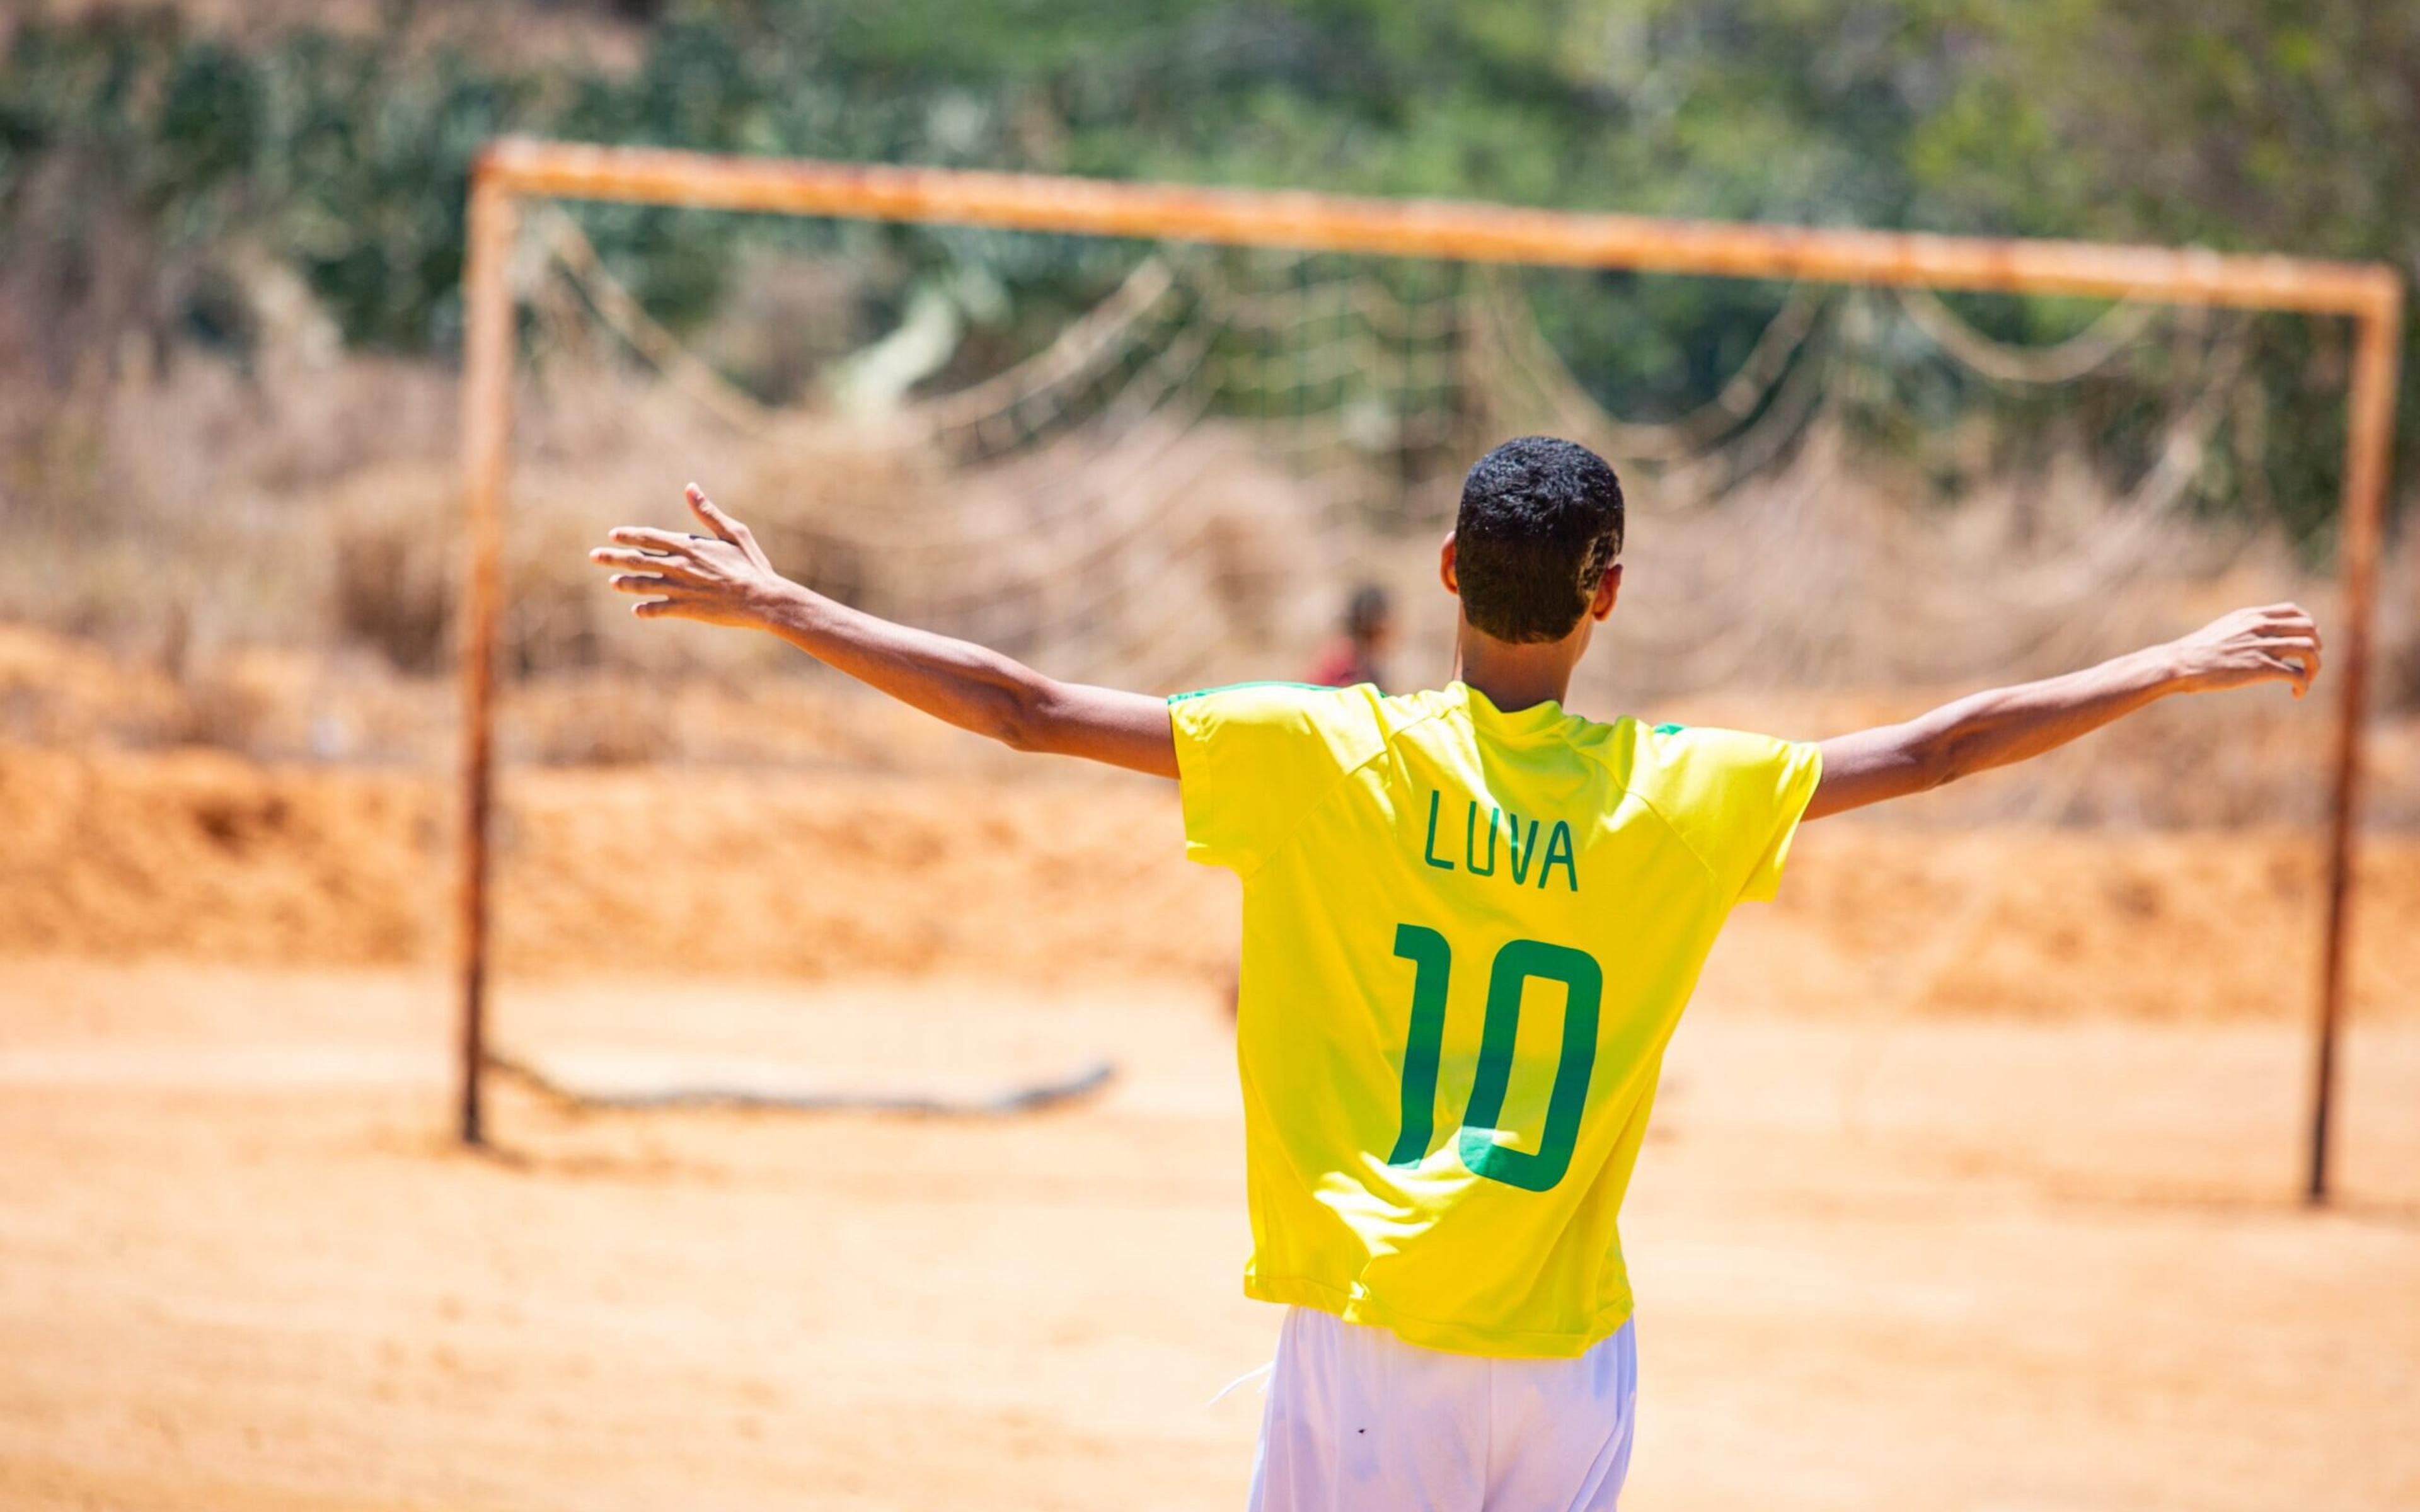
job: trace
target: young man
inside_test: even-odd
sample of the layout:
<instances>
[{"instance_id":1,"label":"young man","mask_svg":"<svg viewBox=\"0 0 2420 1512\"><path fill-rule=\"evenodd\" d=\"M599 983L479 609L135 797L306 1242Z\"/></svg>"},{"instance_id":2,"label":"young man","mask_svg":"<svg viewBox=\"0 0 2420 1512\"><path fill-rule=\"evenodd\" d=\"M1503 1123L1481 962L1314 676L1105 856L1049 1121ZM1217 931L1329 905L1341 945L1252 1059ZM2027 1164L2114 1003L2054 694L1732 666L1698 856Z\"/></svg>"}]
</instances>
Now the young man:
<instances>
[{"instance_id":1,"label":"young man","mask_svg":"<svg viewBox=\"0 0 2420 1512\"><path fill-rule=\"evenodd\" d=\"M1616 1227L1669 1036L1731 905L1772 896L1798 822L1907 795L2051 749L2169 694L2284 681L2301 697L2318 671L2320 640L2310 617L2289 605L2238 611L2180 640L2065 676L1965 698L1908 722L1810 744L1624 718L1599 724L1560 706L1573 671L1621 590L1623 496L1606 463L1569 441L1508 441L1470 470L1439 576L1462 602L1454 681L1392 699L1371 687L1240 687L1165 699L1058 682L979 646L885 623L779 577L746 529L690 487L689 503L711 535L622 528L594 556L644 616L768 629L827 663L933 715L1020 749L1071 754L1179 780L1188 856L1242 876L1244 933L1238 1039L1253 1244L1247 1292L1286 1305L1251 1498L1265 1512L1420 1508L1537 1512L1614 1506L1628 1463L1636 1375L1629 1288Z\"/></svg>"}]
</instances>

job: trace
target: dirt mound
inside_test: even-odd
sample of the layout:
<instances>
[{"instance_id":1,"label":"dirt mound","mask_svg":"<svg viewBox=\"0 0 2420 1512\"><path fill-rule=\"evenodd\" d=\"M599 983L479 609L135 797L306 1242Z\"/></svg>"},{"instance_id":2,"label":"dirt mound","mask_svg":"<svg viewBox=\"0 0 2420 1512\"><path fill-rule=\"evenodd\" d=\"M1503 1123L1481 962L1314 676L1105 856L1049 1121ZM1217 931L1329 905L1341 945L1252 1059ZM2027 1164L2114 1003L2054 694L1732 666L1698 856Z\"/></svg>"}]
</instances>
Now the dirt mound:
<instances>
[{"instance_id":1,"label":"dirt mound","mask_svg":"<svg viewBox=\"0 0 2420 1512\"><path fill-rule=\"evenodd\" d=\"M444 865L433 791L417 779L356 772L266 768L223 753L191 749L153 755L81 755L12 749L0 752L0 806L11 816L0 872L0 949L105 956L164 954L248 962L402 962L425 954Z\"/></svg>"},{"instance_id":2,"label":"dirt mound","mask_svg":"<svg viewBox=\"0 0 2420 1512\"><path fill-rule=\"evenodd\" d=\"M2178 1021L2303 1016L2316 992L2325 878L2317 837L2286 830L2164 832L2004 828L1946 833L1853 822L1814 825L1804 835L1776 904L1742 911L1710 969L1708 990L1791 1011L1846 1016L1959 1012L2040 1017L2099 1014ZM2356 1005L2361 1013L2411 1014L2420 1000L2420 847L2402 837L2373 839L2366 848L2354 942Z\"/></svg>"},{"instance_id":3,"label":"dirt mound","mask_svg":"<svg viewBox=\"0 0 2420 1512\"><path fill-rule=\"evenodd\" d=\"M0 713L11 736L41 745L68 745L105 739L131 744L155 743L189 726L192 702L171 675L116 657L96 643L23 625L0 624Z\"/></svg>"},{"instance_id":4,"label":"dirt mound","mask_svg":"<svg viewBox=\"0 0 2420 1512\"><path fill-rule=\"evenodd\" d=\"M1183 862L1174 794L1143 780L747 772L699 775L640 768L514 772L498 830L497 953L504 970L561 976L635 966L657 974L815 978L972 970L1028 982L1225 974L1236 929L1233 883ZM1836 821L1808 830L1777 906L1744 910L1711 967L1710 990L1777 1010L1851 1015L1970 1011L2202 1019L2301 1014L2313 986L2321 878L2312 838L2288 832L1931 831ZM0 868L0 953L181 957L270 964L435 963L446 949L452 865L450 794L434 777L256 764L213 752L94 754L0 747L0 801L14 817ZM2420 843L2399 838L2372 842L2355 952L2363 1011L2410 1011L2420 980Z\"/></svg>"},{"instance_id":5,"label":"dirt mound","mask_svg":"<svg viewBox=\"0 0 2420 1512\"><path fill-rule=\"evenodd\" d=\"M1031 978L1215 969L1233 936L1232 903L1221 879L1184 865L1173 797L1127 782L1018 785L856 775L704 777L640 769L517 773L498 829L498 958L507 968L580 971L641 959L680 973L910 973L958 960ZM450 794L433 779L349 769L262 765L216 752L78 753L0 747L0 803L18 815L0 872L0 952L182 956L268 964L393 964L436 960L444 944L453 872Z\"/></svg>"}]
</instances>

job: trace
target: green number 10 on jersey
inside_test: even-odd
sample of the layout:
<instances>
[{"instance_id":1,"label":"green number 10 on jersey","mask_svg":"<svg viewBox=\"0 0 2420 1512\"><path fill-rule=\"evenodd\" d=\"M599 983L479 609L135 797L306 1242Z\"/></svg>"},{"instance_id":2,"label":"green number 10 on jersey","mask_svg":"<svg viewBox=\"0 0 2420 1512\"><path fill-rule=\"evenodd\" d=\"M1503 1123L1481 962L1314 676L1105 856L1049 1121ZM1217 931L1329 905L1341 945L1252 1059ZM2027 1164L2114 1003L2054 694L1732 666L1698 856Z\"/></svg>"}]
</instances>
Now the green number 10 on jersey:
<instances>
[{"instance_id":1,"label":"green number 10 on jersey","mask_svg":"<svg viewBox=\"0 0 2420 1512\"><path fill-rule=\"evenodd\" d=\"M1535 1193L1550 1190L1566 1175L1575 1149L1594 1062L1603 981L1599 963L1581 950L1530 939L1512 939L1497 950L1491 967L1478 1065L1467 1107L1458 1128L1457 1155L1474 1175ZM1450 944L1435 929L1405 923L1398 925L1393 954L1415 964L1410 1026L1403 1066L1401 1131L1388 1163L1393 1166L1416 1165L1426 1157L1434 1136L1437 1082L1452 961ZM1497 1123L1509 1088L1523 996L1531 978L1562 982L1567 990L1560 1051L1543 1133L1536 1153L1525 1153L1498 1142Z\"/></svg>"}]
</instances>

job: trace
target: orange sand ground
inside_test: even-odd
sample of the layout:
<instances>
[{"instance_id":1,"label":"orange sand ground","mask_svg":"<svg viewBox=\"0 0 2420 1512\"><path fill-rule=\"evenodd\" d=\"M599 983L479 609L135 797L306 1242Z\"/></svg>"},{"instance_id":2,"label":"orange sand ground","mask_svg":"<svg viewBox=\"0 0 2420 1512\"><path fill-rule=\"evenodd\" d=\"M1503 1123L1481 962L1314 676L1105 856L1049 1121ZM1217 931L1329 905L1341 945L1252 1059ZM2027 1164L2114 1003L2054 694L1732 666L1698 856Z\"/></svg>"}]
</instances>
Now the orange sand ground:
<instances>
[{"instance_id":1,"label":"orange sand ground","mask_svg":"<svg viewBox=\"0 0 2420 1512\"><path fill-rule=\"evenodd\" d=\"M428 776L267 765L213 753L0 748L0 1506L151 1508L1234 1507L1245 1484L1259 1398L1204 1399L1268 1352L1275 1316L1236 1294L1245 1238L1232 1060L1215 1002L1235 927L1233 882L1181 863L1172 795L1145 782L674 770L516 770L500 838L498 1044L564 1072L971 1091L1115 1056L1122 1077L1098 1102L1006 1124L695 1114L579 1116L500 1090L498 1155L472 1158L447 1145L446 806ZM2319 874L2307 835L1938 830L1834 822L1808 830L1778 905L1742 912L1683 1031L1629 1213L1647 1391L1633 1508L2411 1508L2420 1489L2420 842L2383 836L2372 846L2344 1088L2341 1205L2319 1215L2296 1206Z\"/></svg>"},{"instance_id":2,"label":"orange sand ground","mask_svg":"<svg viewBox=\"0 0 2420 1512\"><path fill-rule=\"evenodd\" d=\"M508 986L499 1009L510 1042L558 1058L646 1052L668 1073L743 1051L826 1084L970 1086L1112 1053L1124 1077L1094 1103L1007 1124L719 1115L570 1117L518 1096L500 1100L501 1154L477 1159L444 1145L443 991L429 974L17 961L8 972L0 1088L0 1506L25 1507L406 1508L1212 1508L1240 1504L1260 1398L1205 1399L1268 1352L1275 1315L1236 1294L1244 1235L1233 1069L1210 995L1163 986L1042 992L944 976L917 985L615 980ZM2291 1204L2304 1049L2289 1026L1946 1019L1838 1024L1755 1011L1714 996L1683 1028L1626 1222L1640 1295L1645 1407L1630 1507L1655 1512L1722 1508L2389 1509L2420 1501L2420 1027L2368 1025L2350 1043L2344 1204L2321 1215Z\"/></svg>"}]
</instances>

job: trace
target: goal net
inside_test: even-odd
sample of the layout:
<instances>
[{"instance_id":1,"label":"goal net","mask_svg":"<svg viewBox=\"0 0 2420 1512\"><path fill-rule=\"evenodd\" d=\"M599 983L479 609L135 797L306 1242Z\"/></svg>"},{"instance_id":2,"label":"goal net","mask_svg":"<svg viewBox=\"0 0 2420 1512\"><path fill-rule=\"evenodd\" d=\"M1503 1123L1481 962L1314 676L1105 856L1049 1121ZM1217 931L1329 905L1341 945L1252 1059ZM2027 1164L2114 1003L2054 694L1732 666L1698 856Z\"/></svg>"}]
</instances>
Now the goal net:
<instances>
[{"instance_id":1,"label":"goal net","mask_svg":"<svg viewBox=\"0 0 2420 1512\"><path fill-rule=\"evenodd\" d=\"M2370 270L2152 253L1687 226L892 171L790 168L521 144L488 159L474 208L468 424L475 549L469 635L472 832L508 836L496 897L483 843L465 847L466 1127L474 1132L489 967L575 962L606 928L739 941L737 971L822 977L991 966L1045 977L1077 950L1109 971L1215 978L1224 942L1171 845L1137 855L1125 788L1052 787L872 701L768 641L625 622L578 559L612 523L665 523L690 477L751 524L785 572L873 612L998 647L1057 676L1162 691L1307 672L1357 591L1391 606L1381 668L1398 691L1449 677L1454 607L1435 578L1464 469L1497 440L1542 431L1583 441L1615 463L1630 501L1624 594L1574 685L1573 707L1814 737L1907 714L1979 684L2062 670L2182 630L2236 603L2317 594L2365 637L2382 456L2378 329L2398 295ZM2336 995L2342 971L2314 826L2335 817L2333 727L2277 701L2212 701L1847 828L1769 947L1819 964L1787 989L1884 1013L1947 1001L2052 1011L2080 995L2159 995L2141 963L2223 940L2226 887L2288 886L2310 918L2293 951L2191 979L2215 1012L2246 995ZM2274 425L2334 424L2340 390L2305 415L2276 414L2257 370L2317 312L2358 320L2341 600L2312 546L2283 528L2266 440ZM544 875L644 863L644 853L550 841L659 807L636 770L688 772L683 810L725 854L721 901L635 888L626 918L559 917ZM794 212L729 223L731 284L715 315L683 320L647 288L649 226L732 208ZM495 670L504 762L563 771L487 811L489 669ZM1782 974L1745 962L1729 986L1779 993ZM2257 841L2202 844L2202 831L2250 825Z\"/></svg>"}]
</instances>

